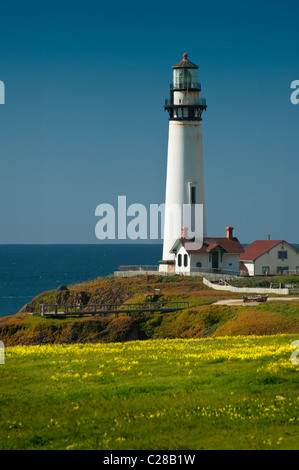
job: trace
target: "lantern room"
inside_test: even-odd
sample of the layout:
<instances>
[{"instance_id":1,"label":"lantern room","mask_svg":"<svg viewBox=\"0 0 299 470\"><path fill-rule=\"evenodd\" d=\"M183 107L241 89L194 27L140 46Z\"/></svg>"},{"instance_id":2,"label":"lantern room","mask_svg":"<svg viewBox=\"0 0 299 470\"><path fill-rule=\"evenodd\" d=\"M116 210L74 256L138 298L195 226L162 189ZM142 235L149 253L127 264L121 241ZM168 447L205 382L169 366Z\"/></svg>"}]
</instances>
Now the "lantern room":
<instances>
[{"instance_id":1,"label":"lantern room","mask_svg":"<svg viewBox=\"0 0 299 470\"><path fill-rule=\"evenodd\" d=\"M183 56L183 60L177 64L173 66L173 89L181 89L185 90L192 89L198 89L199 87L197 73L198 66L194 64L188 60L188 54L184 53Z\"/></svg>"}]
</instances>

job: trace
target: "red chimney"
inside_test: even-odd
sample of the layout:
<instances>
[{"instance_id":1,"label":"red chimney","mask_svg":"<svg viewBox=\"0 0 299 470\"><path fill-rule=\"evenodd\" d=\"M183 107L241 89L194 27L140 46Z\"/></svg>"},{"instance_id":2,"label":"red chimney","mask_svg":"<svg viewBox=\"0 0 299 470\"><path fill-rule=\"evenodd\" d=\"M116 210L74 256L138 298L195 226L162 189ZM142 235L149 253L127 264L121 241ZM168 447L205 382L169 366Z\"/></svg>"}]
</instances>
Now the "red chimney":
<instances>
[{"instance_id":1,"label":"red chimney","mask_svg":"<svg viewBox=\"0 0 299 470\"><path fill-rule=\"evenodd\" d=\"M187 239L188 237L188 228L186 227L181 227L181 238L183 239Z\"/></svg>"},{"instance_id":2,"label":"red chimney","mask_svg":"<svg viewBox=\"0 0 299 470\"><path fill-rule=\"evenodd\" d=\"M226 228L227 233L226 236L228 239L232 239L233 237L233 227L229 226L227 227Z\"/></svg>"}]
</instances>

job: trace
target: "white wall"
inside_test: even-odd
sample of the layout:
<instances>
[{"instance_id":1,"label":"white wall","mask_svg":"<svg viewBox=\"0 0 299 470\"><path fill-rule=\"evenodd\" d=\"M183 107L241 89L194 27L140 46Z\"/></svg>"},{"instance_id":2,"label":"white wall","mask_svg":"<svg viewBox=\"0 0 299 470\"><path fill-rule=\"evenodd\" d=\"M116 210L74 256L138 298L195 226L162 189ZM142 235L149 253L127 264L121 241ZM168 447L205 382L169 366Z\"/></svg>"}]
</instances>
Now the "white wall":
<instances>
[{"instance_id":1,"label":"white wall","mask_svg":"<svg viewBox=\"0 0 299 470\"><path fill-rule=\"evenodd\" d=\"M207 269L212 269L212 256L208 253L194 253L188 254L185 249L181 244L176 256L176 267L175 269L177 273L185 273L190 272L190 269L195 268L199 270L202 268L203 272ZM221 262L221 256L219 252L219 269L223 269L225 274L230 272L239 275L239 254L223 254ZM179 253L182 257L182 265L180 268L178 265L178 257ZM184 255L188 255L188 265L186 268L184 265ZM201 267L196 266L199 261L201 263Z\"/></svg>"},{"instance_id":2,"label":"white wall","mask_svg":"<svg viewBox=\"0 0 299 470\"><path fill-rule=\"evenodd\" d=\"M198 104L200 96L200 92L198 91L174 91L174 103L175 105L184 104Z\"/></svg>"},{"instance_id":3,"label":"white wall","mask_svg":"<svg viewBox=\"0 0 299 470\"><path fill-rule=\"evenodd\" d=\"M202 268L209 268L209 255L206 253L195 253L191 255L191 263L190 261L191 268L197 268L197 263L200 262Z\"/></svg>"},{"instance_id":4,"label":"white wall","mask_svg":"<svg viewBox=\"0 0 299 470\"><path fill-rule=\"evenodd\" d=\"M183 224L182 216L177 225L177 233L165 233L167 221L171 206L176 204L183 208L183 204L189 204L189 190L190 182L195 183L197 187L196 196L196 203L205 205L202 140L202 130L200 121L169 121L169 133L168 146L165 212L164 237L163 246L163 260L167 260L174 259L174 254L170 254L169 252L176 240L181 235L180 231ZM205 212L204 210L203 231L203 236L206 236Z\"/></svg>"},{"instance_id":5,"label":"white wall","mask_svg":"<svg viewBox=\"0 0 299 470\"><path fill-rule=\"evenodd\" d=\"M254 276L254 263L252 262L244 262L244 265L247 267L249 276Z\"/></svg>"},{"instance_id":6,"label":"white wall","mask_svg":"<svg viewBox=\"0 0 299 470\"><path fill-rule=\"evenodd\" d=\"M181 245L176 255L176 265L175 269L176 273L186 273L190 272L190 258L184 247ZM178 256L181 255L182 259L182 265L180 268L178 265ZM188 264L186 268L184 265L184 256L187 255L188 257Z\"/></svg>"},{"instance_id":7,"label":"white wall","mask_svg":"<svg viewBox=\"0 0 299 470\"><path fill-rule=\"evenodd\" d=\"M222 266L221 266L223 270L227 270L239 273L239 254L235 254L227 253L228 254L223 254L222 262Z\"/></svg>"},{"instance_id":8,"label":"white wall","mask_svg":"<svg viewBox=\"0 0 299 470\"><path fill-rule=\"evenodd\" d=\"M289 289L285 288L281 289L259 288L239 288L237 287L224 285L214 284L208 280L204 278L203 279L203 284L204 284L216 290L221 290L234 292L239 293L249 293L264 294L268 294L270 293L287 295L289 294Z\"/></svg>"}]
</instances>

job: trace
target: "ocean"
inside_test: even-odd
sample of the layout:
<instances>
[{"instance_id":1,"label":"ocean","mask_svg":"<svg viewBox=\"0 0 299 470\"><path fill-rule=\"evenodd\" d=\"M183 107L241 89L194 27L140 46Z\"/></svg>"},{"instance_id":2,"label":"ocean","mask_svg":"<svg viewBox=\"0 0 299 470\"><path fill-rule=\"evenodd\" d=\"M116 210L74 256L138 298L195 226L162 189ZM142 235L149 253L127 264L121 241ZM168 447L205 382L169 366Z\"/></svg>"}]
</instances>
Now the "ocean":
<instances>
[{"instance_id":1,"label":"ocean","mask_svg":"<svg viewBox=\"0 0 299 470\"><path fill-rule=\"evenodd\" d=\"M17 313L24 305L41 292L55 289L60 285L67 285L86 281L111 274L121 265L157 265L162 256L162 245L155 244L113 245L96 245L0 245L0 317Z\"/></svg>"}]
</instances>

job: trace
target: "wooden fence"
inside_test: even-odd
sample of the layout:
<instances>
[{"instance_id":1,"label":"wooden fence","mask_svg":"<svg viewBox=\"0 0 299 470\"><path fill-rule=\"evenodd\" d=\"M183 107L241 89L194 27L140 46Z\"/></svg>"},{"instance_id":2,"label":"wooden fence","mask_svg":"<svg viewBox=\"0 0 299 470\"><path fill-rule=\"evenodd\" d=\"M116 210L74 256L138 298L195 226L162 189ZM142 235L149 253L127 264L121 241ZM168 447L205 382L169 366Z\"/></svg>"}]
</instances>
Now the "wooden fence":
<instances>
[{"instance_id":1,"label":"wooden fence","mask_svg":"<svg viewBox=\"0 0 299 470\"><path fill-rule=\"evenodd\" d=\"M150 313L157 312L157 313L178 311L189 307L189 302L170 302L153 302L129 304L120 304L116 303L112 304L97 304L82 306L84 305L68 305L68 304L60 306L57 304L40 304L39 313L41 316L56 317L68 316L99 315L106 315L115 314L116 316L126 314L133 316L133 315L143 313Z\"/></svg>"}]
</instances>

